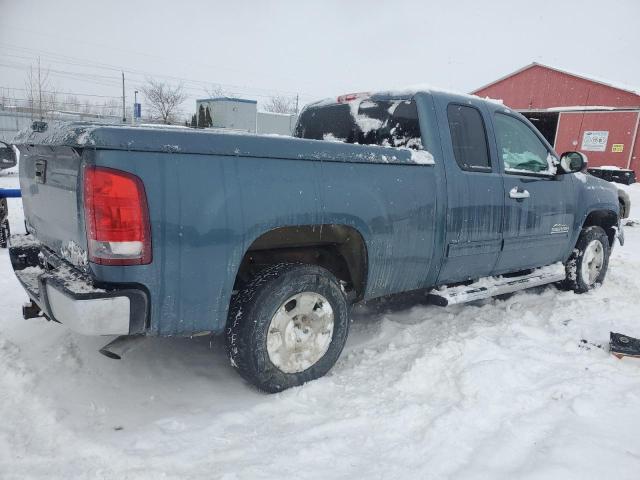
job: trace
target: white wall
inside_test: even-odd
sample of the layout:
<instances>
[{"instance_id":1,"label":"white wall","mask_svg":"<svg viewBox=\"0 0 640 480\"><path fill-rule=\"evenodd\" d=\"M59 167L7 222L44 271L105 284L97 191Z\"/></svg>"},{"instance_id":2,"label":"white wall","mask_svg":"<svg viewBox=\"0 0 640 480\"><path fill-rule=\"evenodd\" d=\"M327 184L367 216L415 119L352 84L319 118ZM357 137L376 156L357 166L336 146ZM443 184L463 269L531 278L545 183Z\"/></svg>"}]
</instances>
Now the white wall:
<instances>
[{"instance_id":1,"label":"white wall","mask_svg":"<svg viewBox=\"0 0 640 480\"><path fill-rule=\"evenodd\" d=\"M282 114L267 112L257 112L257 126L258 130L257 133L291 135L295 126L296 120L297 119L296 115Z\"/></svg>"},{"instance_id":2,"label":"white wall","mask_svg":"<svg viewBox=\"0 0 640 480\"><path fill-rule=\"evenodd\" d=\"M206 108L208 105L212 119L212 126L215 128L226 128L254 133L271 134L290 135L295 125L297 116L293 115L281 114L266 112L261 112L257 111L257 103L231 99L203 99L196 101L196 116L201 104Z\"/></svg>"}]
</instances>

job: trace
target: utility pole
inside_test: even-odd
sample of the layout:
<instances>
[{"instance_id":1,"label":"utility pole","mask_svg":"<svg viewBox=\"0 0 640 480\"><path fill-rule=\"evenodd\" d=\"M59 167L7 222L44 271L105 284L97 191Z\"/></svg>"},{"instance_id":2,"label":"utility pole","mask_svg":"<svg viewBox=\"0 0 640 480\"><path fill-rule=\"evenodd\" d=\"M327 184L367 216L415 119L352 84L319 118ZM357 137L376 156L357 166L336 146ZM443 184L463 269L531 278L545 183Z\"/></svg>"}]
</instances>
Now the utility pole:
<instances>
[{"instance_id":1,"label":"utility pole","mask_svg":"<svg viewBox=\"0 0 640 480\"><path fill-rule=\"evenodd\" d=\"M123 70L122 73L122 122L126 124L126 119L125 100L125 78Z\"/></svg>"},{"instance_id":2,"label":"utility pole","mask_svg":"<svg viewBox=\"0 0 640 480\"><path fill-rule=\"evenodd\" d=\"M298 115L299 103L299 94L296 94L296 104L295 111L296 115Z\"/></svg>"},{"instance_id":3,"label":"utility pole","mask_svg":"<svg viewBox=\"0 0 640 480\"><path fill-rule=\"evenodd\" d=\"M138 90L135 90L134 93L134 99L133 110L131 120L131 124L134 125L136 124L137 120L136 113L138 112L136 111L137 105L137 98Z\"/></svg>"},{"instance_id":4,"label":"utility pole","mask_svg":"<svg viewBox=\"0 0 640 480\"><path fill-rule=\"evenodd\" d=\"M42 92L41 73L40 58L38 55L38 83L39 101L39 105L40 121L43 121L42 98Z\"/></svg>"}]
</instances>

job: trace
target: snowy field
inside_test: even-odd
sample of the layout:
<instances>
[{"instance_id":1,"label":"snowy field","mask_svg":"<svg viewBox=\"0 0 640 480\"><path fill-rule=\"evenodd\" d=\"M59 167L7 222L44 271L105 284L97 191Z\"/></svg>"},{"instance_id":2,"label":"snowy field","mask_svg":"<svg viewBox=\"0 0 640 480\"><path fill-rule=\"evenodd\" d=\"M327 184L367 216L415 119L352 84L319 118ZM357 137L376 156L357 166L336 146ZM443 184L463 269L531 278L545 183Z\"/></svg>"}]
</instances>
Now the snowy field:
<instances>
[{"instance_id":1,"label":"snowy field","mask_svg":"<svg viewBox=\"0 0 640 480\"><path fill-rule=\"evenodd\" d=\"M356 310L349 341L340 361L327 377L281 394L268 396L249 388L229 366L220 339L149 339L123 361L109 360L96 352L108 339L82 337L41 319L24 321L19 310L26 297L13 275L6 250L0 250L0 478L223 479L303 478L326 479L640 479L640 360L618 360L596 345L607 345L610 329L640 338L640 225L626 228L627 246L615 248L604 287L580 296L549 287L499 300L445 308L411 305L409 298L392 307L361 307ZM632 218L640 208L640 185L625 187L632 197ZM20 202L10 201L12 225L17 232L21 224ZM0 187L17 186L17 173L0 173Z\"/></svg>"}]
</instances>

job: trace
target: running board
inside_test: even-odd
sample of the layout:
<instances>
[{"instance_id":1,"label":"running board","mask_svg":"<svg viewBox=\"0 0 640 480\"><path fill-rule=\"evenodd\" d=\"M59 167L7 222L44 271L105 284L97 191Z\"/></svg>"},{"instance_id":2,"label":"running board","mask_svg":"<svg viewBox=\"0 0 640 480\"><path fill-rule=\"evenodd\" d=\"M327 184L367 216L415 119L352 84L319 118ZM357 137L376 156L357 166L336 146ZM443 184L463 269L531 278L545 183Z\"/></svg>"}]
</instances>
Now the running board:
<instances>
[{"instance_id":1,"label":"running board","mask_svg":"<svg viewBox=\"0 0 640 480\"><path fill-rule=\"evenodd\" d=\"M470 302L510 293L525 289L561 281L567 277L563 263L557 263L552 265L537 269L531 273L515 277L489 277L483 278L471 284L439 289L434 289L429 292L428 298L431 303L440 306L445 306Z\"/></svg>"}]
</instances>

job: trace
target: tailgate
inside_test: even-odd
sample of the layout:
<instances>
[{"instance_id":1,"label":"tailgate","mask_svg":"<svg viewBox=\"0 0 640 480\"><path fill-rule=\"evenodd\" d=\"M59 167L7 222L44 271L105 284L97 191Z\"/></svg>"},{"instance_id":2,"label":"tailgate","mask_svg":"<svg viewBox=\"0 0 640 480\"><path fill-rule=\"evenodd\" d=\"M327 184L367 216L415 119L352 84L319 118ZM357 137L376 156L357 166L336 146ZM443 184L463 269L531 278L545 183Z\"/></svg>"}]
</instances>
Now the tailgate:
<instances>
[{"instance_id":1,"label":"tailgate","mask_svg":"<svg viewBox=\"0 0 640 480\"><path fill-rule=\"evenodd\" d=\"M73 264L79 266L87 266L86 243L83 214L81 207L81 177L82 163L81 150L68 146L20 145L20 184L22 193L25 219L27 230L40 242Z\"/></svg>"}]
</instances>

